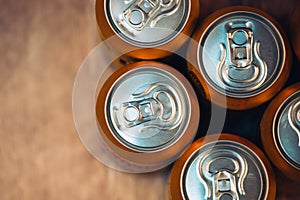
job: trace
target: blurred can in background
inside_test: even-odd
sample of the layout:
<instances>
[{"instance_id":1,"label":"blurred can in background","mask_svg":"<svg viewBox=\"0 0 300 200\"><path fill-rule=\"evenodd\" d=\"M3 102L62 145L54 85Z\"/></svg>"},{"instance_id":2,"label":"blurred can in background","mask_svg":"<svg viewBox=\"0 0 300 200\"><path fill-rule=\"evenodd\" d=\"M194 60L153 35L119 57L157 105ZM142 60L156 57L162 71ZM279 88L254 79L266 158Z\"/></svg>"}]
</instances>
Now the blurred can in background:
<instances>
[{"instance_id":1,"label":"blurred can in background","mask_svg":"<svg viewBox=\"0 0 300 200\"><path fill-rule=\"evenodd\" d=\"M104 40L113 36L117 36L113 40L109 40L108 45L122 53L125 53L129 56L140 59L156 59L165 57L171 54L182 46L192 33L197 22L199 14L199 0L96 0L96 15L99 29Z\"/></svg>"},{"instance_id":2,"label":"blurred can in background","mask_svg":"<svg viewBox=\"0 0 300 200\"><path fill-rule=\"evenodd\" d=\"M280 93L270 104L266 110L263 116L260 127L261 133L261 139L265 150L269 158L278 169L285 175L291 179L295 181L300 182L300 82L287 88Z\"/></svg>"},{"instance_id":3,"label":"blurred can in background","mask_svg":"<svg viewBox=\"0 0 300 200\"><path fill-rule=\"evenodd\" d=\"M185 77L172 67L165 64L151 61L143 61L130 64L117 70L106 80L99 93L96 105L96 114L101 135L109 147L116 155L118 159L127 160L141 166L153 166L157 169L158 167L162 168L175 161L180 154L184 151L193 140L197 132L200 115L198 100L192 87Z\"/></svg>"},{"instance_id":4,"label":"blurred can in background","mask_svg":"<svg viewBox=\"0 0 300 200\"><path fill-rule=\"evenodd\" d=\"M211 135L203 137L195 141L189 148L175 163L170 176L170 191L171 199L187 199L191 200L198 199L261 199L275 199L276 189L276 184L273 171L269 162L262 152L253 144L244 138L230 134L223 134L219 135Z\"/></svg>"},{"instance_id":5,"label":"blurred can in background","mask_svg":"<svg viewBox=\"0 0 300 200\"><path fill-rule=\"evenodd\" d=\"M287 38L277 22L270 16L262 11L250 7L240 6L230 7L219 10L210 15L196 31L193 37L194 41L190 43L187 54L189 71L194 81L201 85L201 92L204 97L216 104L230 109L239 110L249 109L257 106L267 101L280 91L289 76L292 61L290 47ZM225 97L227 102L222 101Z\"/></svg>"}]
</instances>

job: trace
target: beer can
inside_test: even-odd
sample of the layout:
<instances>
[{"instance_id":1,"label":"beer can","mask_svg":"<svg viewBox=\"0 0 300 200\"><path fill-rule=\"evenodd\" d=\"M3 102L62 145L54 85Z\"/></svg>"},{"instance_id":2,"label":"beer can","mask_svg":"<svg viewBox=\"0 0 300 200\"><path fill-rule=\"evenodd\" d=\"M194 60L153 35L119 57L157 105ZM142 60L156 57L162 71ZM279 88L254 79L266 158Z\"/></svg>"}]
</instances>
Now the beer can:
<instances>
[{"instance_id":1,"label":"beer can","mask_svg":"<svg viewBox=\"0 0 300 200\"><path fill-rule=\"evenodd\" d=\"M189 145L196 135L200 117L197 97L192 87L186 78L176 70L170 66L162 63L150 61L143 61L130 64L124 67L117 69L106 81L101 88L97 99L96 108L96 114L101 135L104 139L106 144L116 155L117 159L127 160L141 166L154 166L155 169L162 168L173 162Z\"/></svg>"},{"instance_id":2,"label":"beer can","mask_svg":"<svg viewBox=\"0 0 300 200\"><path fill-rule=\"evenodd\" d=\"M267 154L269 158L278 169L284 174L291 179L295 181L300 182L300 82L287 88L280 93L270 104L266 110L263 116L260 126L262 143Z\"/></svg>"},{"instance_id":3,"label":"beer can","mask_svg":"<svg viewBox=\"0 0 300 200\"><path fill-rule=\"evenodd\" d=\"M220 135L211 135L203 137L195 141L189 148L175 163L170 176L170 191L171 199L187 199L191 200L198 199L247 199L252 200L257 199L261 200L266 199L275 199L276 193L276 183L273 171L269 162L262 152L253 144L247 140L238 136L230 134L222 134Z\"/></svg>"},{"instance_id":4,"label":"beer can","mask_svg":"<svg viewBox=\"0 0 300 200\"><path fill-rule=\"evenodd\" d=\"M251 7L239 6L234 7L230 7L219 10L210 15L196 31L192 38L195 40L190 43L187 54L189 70L191 75L197 84L202 86L201 91L205 98L220 106L236 110L243 110L255 107L271 99L283 86L289 76L291 65L291 50L287 38L277 22L270 16L264 12Z\"/></svg>"},{"instance_id":5,"label":"beer can","mask_svg":"<svg viewBox=\"0 0 300 200\"><path fill-rule=\"evenodd\" d=\"M114 37L108 41L108 44L120 52L132 57L140 59L156 59L165 57L180 48L192 33L196 25L199 14L199 0L96 0L96 15L99 29L102 36L105 40Z\"/></svg>"}]
</instances>

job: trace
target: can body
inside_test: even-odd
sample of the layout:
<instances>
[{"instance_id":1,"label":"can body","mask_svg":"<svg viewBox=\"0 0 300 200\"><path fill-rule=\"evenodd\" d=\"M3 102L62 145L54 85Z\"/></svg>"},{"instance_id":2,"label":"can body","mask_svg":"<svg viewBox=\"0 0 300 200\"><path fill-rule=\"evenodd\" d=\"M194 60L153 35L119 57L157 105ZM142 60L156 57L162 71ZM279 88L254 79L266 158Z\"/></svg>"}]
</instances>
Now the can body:
<instances>
[{"instance_id":1,"label":"can body","mask_svg":"<svg viewBox=\"0 0 300 200\"><path fill-rule=\"evenodd\" d=\"M211 135L196 140L182 156L178 160L173 167L170 178L170 191L171 199L247 199L275 199L276 188L276 184L273 172L270 164L264 155L257 147L247 140L235 135L227 134Z\"/></svg>"},{"instance_id":2,"label":"can body","mask_svg":"<svg viewBox=\"0 0 300 200\"><path fill-rule=\"evenodd\" d=\"M196 134L199 122L199 107L196 95L193 89L185 77L168 65L156 62L145 61L130 64L117 70L109 77L100 90L96 105L96 112L100 133L112 151L114 151L119 158L143 165L160 165L163 167L173 162L192 141Z\"/></svg>"},{"instance_id":3,"label":"can body","mask_svg":"<svg viewBox=\"0 0 300 200\"><path fill-rule=\"evenodd\" d=\"M202 87L202 94L208 100L223 107L236 110L241 110L253 108L265 102L274 96L283 86L289 76L291 63L291 53L289 44L285 35L277 22L267 14L259 10L253 8L241 6L230 7L219 10L209 16L197 30L193 36L194 41L191 42L187 54L189 71L195 81L199 83Z\"/></svg>"},{"instance_id":4,"label":"can body","mask_svg":"<svg viewBox=\"0 0 300 200\"><path fill-rule=\"evenodd\" d=\"M121 53L126 54L132 57L140 59L156 59L166 57L181 47L191 34L196 24L199 14L199 1L195 0L172 0L168 1L158 0L131 0L127 1L111 0L96 0L96 15L99 28L103 39L108 39L108 44Z\"/></svg>"},{"instance_id":5,"label":"can body","mask_svg":"<svg viewBox=\"0 0 300 200\"><path fill-rule=\"evenodd\" d=\"M271 103L266 110L262 119L260 127L261 133L261 139L265 150L268 156L275 166L284 174L291 179L295 181L299 182L300 178L300 132L300 126L298 125L300 120L300 84L298 83L291 86L282 91Z\"/></svg>"}]
</instances>

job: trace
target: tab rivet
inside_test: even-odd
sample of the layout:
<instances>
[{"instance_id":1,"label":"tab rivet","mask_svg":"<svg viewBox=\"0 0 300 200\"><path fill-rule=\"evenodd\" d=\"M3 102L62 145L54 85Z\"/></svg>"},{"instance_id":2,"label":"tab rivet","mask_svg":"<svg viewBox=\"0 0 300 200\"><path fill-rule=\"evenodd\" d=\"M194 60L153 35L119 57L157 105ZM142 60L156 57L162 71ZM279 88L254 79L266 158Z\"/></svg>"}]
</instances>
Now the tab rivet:
<instances>
[{"instance_id":1,"label":"tab rivet","mask_svg":"<svg viewBox=\"0 0 300 200\"><path fill-rule=\"evenodd\" d=\"M126 108L124 112L124 117L127 121L132 122L137 120L139 116L139 112L137 108L132 106L127 108Z\"/></svg>"}]
</instances>

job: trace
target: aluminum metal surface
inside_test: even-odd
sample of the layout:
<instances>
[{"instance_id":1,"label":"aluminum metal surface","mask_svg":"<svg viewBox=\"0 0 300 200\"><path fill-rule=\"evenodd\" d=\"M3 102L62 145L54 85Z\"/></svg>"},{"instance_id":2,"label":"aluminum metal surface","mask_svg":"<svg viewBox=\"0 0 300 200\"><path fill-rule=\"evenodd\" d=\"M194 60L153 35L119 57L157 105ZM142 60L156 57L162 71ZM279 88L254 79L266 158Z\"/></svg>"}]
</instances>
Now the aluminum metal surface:
<instances>
[{"instance_id":1,"label":"aluminum metal surface","mask_svg":"<svg viewBox=\"0 0 300 200\"><path fill-rule=\"evenodd\" d=\"M263 163L255 153L246 146L229 140L224 140L216 142L210 142L194 151L186 162L182 170L180 182L181 192L183 199L210 199L214 200L225 199L233 199L238 200L249 199L266 199L269 182L266 169L263 164Z\"/></svg>"},{"instance_id":2,"label":"aluminum metal surface","mask_svg":"<svg viewBox=\"0 0 300 200\"><path fill-rule=\"evenodd\" d=\"M120 143L129 148L136 151L146 152L153 151L158 151L168 147L181 137L189 121L191 111L191 107L187 91L178 79L170 73L163 69L155 68L148 66L144 66L139 68L131 70L119 77L112 86L108 95L106 102L107 109L105 113L107 122L114 136Z\"/></svg>"},{"instance_id":3,"label":"aluminum metal surface","mask_svg":"<svg viewBox=\"0 0 300 200\"><path fill-rule=\"evenodd\" d=\"M204 32L199 42L198 51L198 63L200 71L209 84L217 91L228 96L236 98L244 98L253 96L263 92L271 86L277 79L280 74L285 61L285 49L283 40L277 28L266 18L253 12L245 11L233 11L218 18L209 25Z\"/></svg>"},{"instance_id":4,"label":"aluminum metal surface","mask_svg":"<svg viewBox=\"0 0 300 200\"><path fill-rule=\"evenodd\" d=\"M287 98L282 104L279 108L275 116L273 123L273 131L276 147L277 145L278 150L286 161L291 165L300 170L300 90Z\"/></svg>"},{"instance_id":5,"label":"aluminum metal surface","mask_svg":"<svg viewBox=\"0 0 300 200\"><path fill-rule=\"evenodd\" d=\"M117 34L128 43L141 47L154 47L165 43L173 39L180 32L187 22L190 12L191 0L105 0L106 12L106 17L110 25L116 34Z\"/></svg>"}]
</instances>

